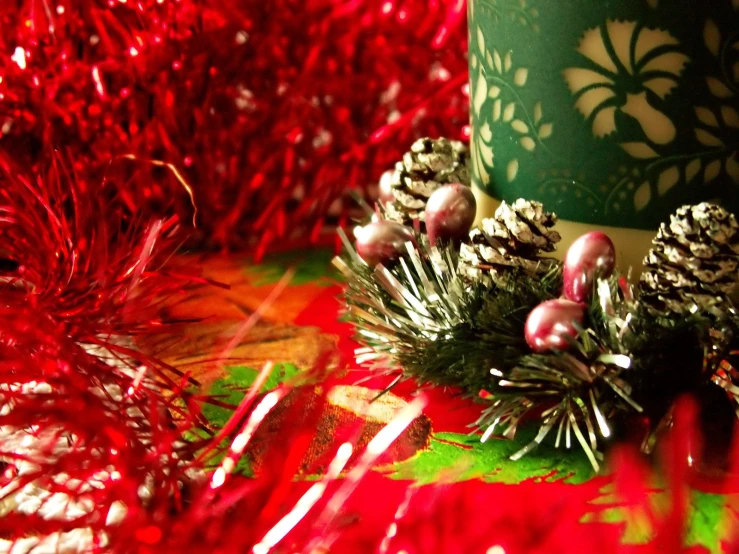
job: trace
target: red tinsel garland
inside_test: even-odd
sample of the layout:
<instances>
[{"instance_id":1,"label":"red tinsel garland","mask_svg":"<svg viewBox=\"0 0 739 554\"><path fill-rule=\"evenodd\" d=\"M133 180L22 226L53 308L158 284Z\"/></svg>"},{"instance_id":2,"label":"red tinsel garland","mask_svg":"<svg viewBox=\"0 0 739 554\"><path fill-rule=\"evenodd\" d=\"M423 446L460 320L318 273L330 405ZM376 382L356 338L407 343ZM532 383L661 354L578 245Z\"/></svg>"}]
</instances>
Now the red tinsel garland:
<instances>
[{"instance_id":1,"label":"red tinsel garland","mask_svg":"<svg viewBox=\"0 0 739 554\"><path fill-rule=\"evenodd\" d=\"M59 0L53 3L36 0L2 0L0 22L0 147L34 168L46 166L45 147L63 148L73 154L78 177L94 187L110 160L122 155L173 163L193 190L205 239L221 245L256 246L262 251L276 241L318 240L327 215L339 216L346 211L334 202L347 188L362 191L396 160L412 139L421 135L462 136L467 121L465 0L109 0ZM159 209L177 195L182 208L189 203L180 181L152 179L130 201L135 209Z\"/></svg>"},{"instance_id":2,"label":"red tinsel garland","mask_svg":"<svg viewBox=\"0 0 739 554\"><path fill-rule=\"evenodd\" d=\"M157 303L187 291L190 282L197 285L197 279L173 274L176 264L166 263L181 242L176 215L164 220L149 220L128 211L117 187L91 189L85 181L76 178L69 163L51 153L46 172L25 171L4 156L0 157L0 372L0 458L4 465L1 499L6 514L0 520L0 551L15 543L13 552L47 548L55 542L86 545L103 544L107 540L101 532L108 520L119 520L160 504L171 506L194 468L187 461L197 444L183 441L183 434L198 424L186 376L134 348L130 339L136 334L157 332L166 324L157 313ZM121 177L111 170L109 178Z\"/></svg>"}]
</instances>

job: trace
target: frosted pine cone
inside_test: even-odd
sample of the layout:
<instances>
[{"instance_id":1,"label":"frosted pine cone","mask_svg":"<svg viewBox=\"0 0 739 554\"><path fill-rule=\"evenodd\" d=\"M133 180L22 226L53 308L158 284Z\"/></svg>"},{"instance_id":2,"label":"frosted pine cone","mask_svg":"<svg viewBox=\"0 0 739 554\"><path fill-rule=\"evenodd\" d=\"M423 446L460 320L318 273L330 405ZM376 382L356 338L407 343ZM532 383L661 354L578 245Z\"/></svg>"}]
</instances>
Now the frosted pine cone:
<instances>
[{"instance_id":1,"label":"frosted pine cone","mask_svg":"<svg viewBox=\"0 0 739 554\"><path fill-rule=\"evenodd\" d=\"M488 286L512 270L521 269L531 274L543 273L552 268L557 262L551 258L542 257L541 254L554 251L561 237L553 228L557 220L557 215L545 211L541 203L519 199L512 204L502 203L491 218L484 219L480 228L471 230L469 241L461 246L459 272L463 277L470 281L481 280Z\"/></svg>"},{"instance_id":2,"label":"frosted pine cone","mask_svg":"<svg viewBox=\"0 0 739 554\"><path fill-rule=\"evenodd\" d=\"M384 204L386 218L408 225L416 218L424 223L426 203L433 192L444 184L459 183L469 186L470 182L469 172L467 167L468 153L467 147L463 143L442 138L437 139L423 138L414 142L410 150L404 154L402 161L398 162L390 178L390 182L393 200Z\"/></svg>"},{"instance_id":3,"label":"frosted pine cone","mask_svg":"<svg viewBox=\"0 0 739 554\"><path fill-rule=\"evenodd\" d=\"M641 301L654 315L685 315L699 310L721 316L733 303L733 298L739 290L739 225L733 215L718 205L709 203L702 203L697 205L681 207L670 219L670 223L663 223L644 262L645 270L641 278Z\"/></svg>"}]
</instances>

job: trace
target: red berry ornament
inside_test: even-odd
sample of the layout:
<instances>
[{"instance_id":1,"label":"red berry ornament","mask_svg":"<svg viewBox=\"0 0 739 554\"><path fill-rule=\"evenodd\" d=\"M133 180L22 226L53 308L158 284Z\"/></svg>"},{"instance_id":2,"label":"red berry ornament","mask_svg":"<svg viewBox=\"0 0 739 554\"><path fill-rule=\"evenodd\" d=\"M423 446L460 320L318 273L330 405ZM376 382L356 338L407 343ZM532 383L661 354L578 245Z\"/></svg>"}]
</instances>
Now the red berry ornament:
<instances>
[{"instance_id":1,"label":"red berry ornament","mask_svg":"<svg viewBox=\"0 0 739 554\"><path fill-rule=\"evenodd\" d=\"M430 243L434 246L438 241L447 242L458 242L466 238L474 221L476 212L476 200L470 187L457 183L442 186L431 194L425 208L425 218L426 228Z\"/></svg>"},{"instance_id":2,"label":"red berry ornament","mask_svg":"<svg viewBox=\"0 0 739 554\"><path fill-rule=\"evenodd\" d=\"M605 278L611 275L615 267L616 261L616 251L613 243L607 235L601 232L592 232L581 236L571 245L567 252L563 267L564 297L576 302L583 302L588 299L592 291L594 280L598 277Z\"/></svg>"},{"instance_id":3,"label":"red berry ornament","mask_svg":"<svg viewBox=\"0 0 739 554\"><path fill-rule=\"evenodd\" d=\"M406 251L405 243L409 241L415 243L415 239L411 230L397 222L382 220L366 225L355 230L356 243L355 248L360 257L372 268L378 264L388 265L397 261Z\"/></svg>"},{"instance_id":4,"label":"red berry ornament","mask_svg":"<svg viewBox=\"0 0 739 554\"><path fill-rule=\"evenodd\" d=\"M530 348L536 352L541 353L553 350L564 350L568 348L570 343L567 337L576 337L578 333L574 323L582 324L585 314L585 305L566 299L554 299L542 303L532 310L526 321L525 328L525 339Z\"/></svg>"}]
</instances>

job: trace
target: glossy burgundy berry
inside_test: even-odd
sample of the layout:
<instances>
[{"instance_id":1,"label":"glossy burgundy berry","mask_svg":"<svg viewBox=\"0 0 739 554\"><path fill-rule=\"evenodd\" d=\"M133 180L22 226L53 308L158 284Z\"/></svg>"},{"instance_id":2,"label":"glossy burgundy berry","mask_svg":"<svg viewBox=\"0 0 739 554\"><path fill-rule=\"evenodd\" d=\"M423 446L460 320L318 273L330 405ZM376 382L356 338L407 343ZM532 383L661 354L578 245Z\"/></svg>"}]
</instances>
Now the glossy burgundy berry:
<instances>
[{"instance_id":1,"label":"glossy burgundy berry","mask_svg":"<svg viewBox=\"0 0 739 554\"><path fill-rule=\"evenodd\" d=\"M458 242L466 238L474 221L476 212L476 200L470 187L456 183L445 185L433 192L426 205L425 212L425 218L426 228L430 243L434 246L438 241L447 242Z\"/></svg>"},{"instance_id":2,"label":"glossy burgundy berry","mask_svg":"<svg viewBox=\"0 0 739 554\"><path fill-rule=\"evenodd\" d=\"M585 314L585 305L566 299L553 299L542 303L532 310L525 323L525 340L532 350L541 353L553 350L566 350L570 344L567 337L576 337L578 333L574 323L582 324Z\"/></svg>"},{"instance_id":3,"label":"glossy burgundy berry","mask_svg":"<svg viewBox=\"0 0 739 554\"><path fill-rule=\"evenodd\" d=\"M616 262L616 251L613 243L607 235L601 232L592 232L581 236L568 249L564 263L563 272L564 289L563 293L565 297L576 302L583 302L587 300L592 292L594 280L598 277L605 278L611 275L614 270Z\"/></svg>"},{"instance_id":4,"label":"glossy burgundy berry","mask_svg":"<svg viewBox=\"0 0 739 554\"><path fill-rule=\"evenodd\" d=\"M376 221L355 230L356 241L355 248L360 257L372 268L378 264L388 265L397 261L406 251L405 243L409 241L415 243L415 239L411 230L397 222L383 220Z\"/></svg>"}]
</instances>

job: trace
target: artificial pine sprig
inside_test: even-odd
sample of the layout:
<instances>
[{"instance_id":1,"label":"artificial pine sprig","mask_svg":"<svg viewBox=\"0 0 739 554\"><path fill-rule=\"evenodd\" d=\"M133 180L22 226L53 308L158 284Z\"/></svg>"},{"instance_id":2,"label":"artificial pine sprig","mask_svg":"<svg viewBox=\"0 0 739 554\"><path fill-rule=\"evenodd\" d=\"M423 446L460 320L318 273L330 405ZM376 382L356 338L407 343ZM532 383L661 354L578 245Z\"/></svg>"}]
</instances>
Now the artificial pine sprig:
<instances>
[{"instance_id":1,"label":"artificial pine sprig","mask_svg":"<svg viewBox=\"0 0 739 554\"><path fill-rule=\"evenodd\" d=\"M349 256L334 258L334 264L347 279L348 289L345 295L348 318L356 327L359 338L367 347L357 352L358 359L388 372L402 371L404 376L416 379L419 383L459 387L470 396L477 396L480 391L495 386L489 370L494 367L510 367L529 350L522 335L527 314L536 305L557 295L562 274L556 266L542 276L531 276L521 270L519 279L513 279L506 285L491 288L480 282L470 284L463 281L456 272L456 252L452 247L434 248L423 242L417 248L408 242L406 255L390 270L381 264L372 269L358 257L346 240Z\"/></svg>"},{"instance_id":2,"label":"artificial pine sprig","mask_svg":"<svg viewBox=\"0 0 739 554\"><path fill-rule=\"evenodd\" d=\"M495 368L512 368L519 358L530 351L524 339L524 328L527 315L537 305L556 296L560 272L558 268L554 268L542 278L536 278L521 271L517 279L512 279L503 285L490 287L479 281L468 286L461 307L463 319L434 341L425 341L416 345L413 350L404 353L397 358L402 367L413 372L413 376L422 382L438 383L462 388L469 396L477 396L481 390L492 390L496 388L495 380L490 371Z\"/></svg>"},{"instance_id":3,"label":"artificial pine sprig","mask_svg":"<svg viewBox=\"0 0 739 554\"><path fill-rule=\"evenodd\" d=\"M477 397L482 390L491 403L476 424L484 431L482 441L499 429L504 437L513 438L522 418L537 408L545 407L539 433L533 442L513 456L518 459L543 441L552 429L558 427L557 446L563 436L566 447L571 445L571 435L575 436L597 470L599 456L599 436L606 438L612 435L608 419L618 412L642 410L631 397L632 388L620 375L634 364L623 343L634 305L627 291L611 287L616 281L599 281L599 292L589 305L590 321L599 323L582 330L569 353L532 354L524 338L524 328L527 316L541 302L557 297L561 288L561 268L557 265L542 276L533 276L521 271L517 277L489 285L463 281L456 272L453 248L430 248L422 241L419 247L407 243L407 254L391 269L379 264L371 270L345 241L349 256L333 260L347 279L348 289L345 295L349 320L356 326L359 338L366 346L357 352L358 359L388 373L400 372L400 378L414 378L418 383L460 387L468 396Z\"/></svg>"},{"instance_id":4,"label":"artificial pine sprig","mask_svg":"<svg viewBox=\"0 0 739 554\"><path fill-rule=\"evenodd\" d=\"M504 437L513 438L521 421L533 410L544 407L544 411L539 415L540 427L534 440L514 454L511 459L516 460L531 451L556 429L555 447L559 447L563 439L566 448L571 448L573 434L597 472L599 465L601 440L610 438L613 434L612 424L608 422L617 413L642 412L642 407L631 398L632 388L625 376L633 368L634 362L623 340L630 334L629 327L633 306L628 287L619 288L614 280L598 280L597 290L590 303L587 328L581 328L568 351L522 355L511 368L492 369L491 374L496 380L494 392L488 397L491 403L476 424L485 431L481 440L486 441L497 429Z\"/></svg>"},{"instance_id":5,"label":"artificial pine sprig","mask_svg":"<svg viewBox=\"0 0 739 554\"><path fill-rule=\"evenodd\" d=\"M646 415L653 431L668 420L675 401L680 395L720 386L739 403L739 372L729 361L739 357L735 337L739 337L739 319L731 301L722 304L721 318L695 304L681 319L655 312L641 296L642 288L634 288L615 270L615 248L603 233L584 234L568 252L564 265L546 258L546 269L514 268L500 279L473 279L463 270L465 259L454 246L430 247L428 239L416 232L413 240L403 244L387 240L370 246L382 246L386 264L369 267L341 234L349 255L333 261L346 277L349 286L345 296L349 320L355 324L363 348L357 350L357 359L382 372L397 374L397 381L413 377L418 383L458 387L468 396L482 399L489 404L476 423L485 441L494 434L513 439L523 420L539 424L536 437L512 456L515 461L549 438L569 448L575 441L584 451L597 472L604 443L619 433L634 413ZM654 431L642 444L653 445Z\"/></svg>"}]
</instances>

